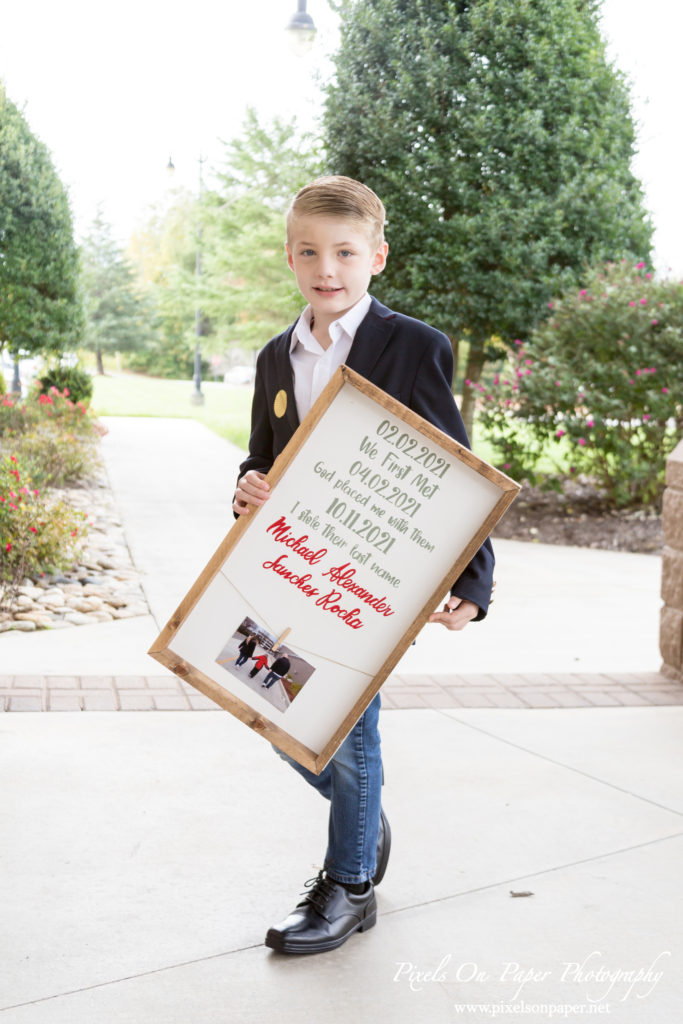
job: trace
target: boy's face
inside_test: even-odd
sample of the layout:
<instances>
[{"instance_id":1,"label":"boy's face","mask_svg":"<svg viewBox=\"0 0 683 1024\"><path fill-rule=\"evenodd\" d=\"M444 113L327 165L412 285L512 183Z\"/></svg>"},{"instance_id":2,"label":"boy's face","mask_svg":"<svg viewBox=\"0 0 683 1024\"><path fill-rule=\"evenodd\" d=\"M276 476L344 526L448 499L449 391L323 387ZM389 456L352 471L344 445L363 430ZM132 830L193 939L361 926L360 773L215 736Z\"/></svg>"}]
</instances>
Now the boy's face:
<instances>
[{"instance_id":1,"label":"boy's face","mask_svg":"<svg viewBox=\"0 0 683 1024\"><path fill-rule=\"evenodd\" d=\"M298 286L303 296L312 307L316 318L330 323L341 316L359 301L367 291L370 279L384 268L389 247L384 241L377 248L370 240L369 233L363 224L351 219L317 216L294 217L290 224L290 236L286 247L289 265L295 274Z\"/></svg>"}]
</instances>

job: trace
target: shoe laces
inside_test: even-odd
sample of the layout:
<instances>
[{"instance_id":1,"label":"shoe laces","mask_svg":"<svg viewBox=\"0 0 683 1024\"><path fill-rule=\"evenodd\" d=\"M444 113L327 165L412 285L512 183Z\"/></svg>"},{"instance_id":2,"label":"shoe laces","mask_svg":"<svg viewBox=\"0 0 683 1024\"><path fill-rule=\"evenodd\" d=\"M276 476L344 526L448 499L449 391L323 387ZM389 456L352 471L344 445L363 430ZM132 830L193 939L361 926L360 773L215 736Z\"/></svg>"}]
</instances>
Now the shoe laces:
<instances>
[{"instance_id":1,"label":"shoe laces","mask_svg":"<svg viewBox=\"0 0 683 1024\"><path fill-rule=\"evenodd\" d=\"M309 891L301 893L304 897L303 903L309 902L316 910L322 914L324 912L327 902L334 893L338 883L331 879L325 877L322 869L316 877L308 880L304 883L305 887Z\"/></svg>"}]
</instances>

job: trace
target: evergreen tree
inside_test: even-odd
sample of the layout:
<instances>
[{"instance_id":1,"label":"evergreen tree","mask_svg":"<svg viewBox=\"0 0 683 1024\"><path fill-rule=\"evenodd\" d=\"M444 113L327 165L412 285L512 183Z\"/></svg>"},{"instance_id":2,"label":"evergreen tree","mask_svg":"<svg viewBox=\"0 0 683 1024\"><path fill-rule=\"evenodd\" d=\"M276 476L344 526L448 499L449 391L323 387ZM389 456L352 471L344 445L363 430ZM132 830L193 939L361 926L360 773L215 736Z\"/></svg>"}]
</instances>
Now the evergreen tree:
<instances>
[{"instance_id":1,"label":"evergreen tree","mask_svg":"<svg viewBox=\"0 0 683 1024\"><path fill-rule=\"evenodd\" d=\"M608 61L598 27L599 0L342 0L342 42L336 58L336 75L327 90L325 134L330 171L358 178L374 188L387 205L390 254L387 268L372 287L377 295L398 309L427 320L450 336L456 353L459 339L470 342L466 376L475 382L499 340L524 339L545 314L550 297L578 280L585 265L630 254L647 259L652 229L645 216L641 186L630 171L635 136L625 78ZM470 390L465 395L465 419L471 420Z\"/></svg>"},{"instance_id":2,"label":"evergreen tree","mask_svg":"<svg viewBox=\"0 0 683 1024\"><path fill-rule=\"evenodd\" d=\"M135 281L135 271L113 239L110 226L104 219L99 209L84 243L82 253L86 322L84 342L96 355L98 373L104 374L103 353L130 351L143 347L152 337L152 314L149 305L137 292Z\"/></svg>"},{"instance_id":3,"label":"evergreen tree","mask_svg":"<svg viewBox=\"0 0 683 1024\"><path fill-rule=\"evenodd\" d=\"M73 237L72 219L66 191L55 170L47 147L34 136L22 114L6 95L4 88L0 83L0 349L5 347L15 356L41 353L58 354L79 344L83 325L82 308L78 279L78 253Z\"/></svg>"}]
</instances>

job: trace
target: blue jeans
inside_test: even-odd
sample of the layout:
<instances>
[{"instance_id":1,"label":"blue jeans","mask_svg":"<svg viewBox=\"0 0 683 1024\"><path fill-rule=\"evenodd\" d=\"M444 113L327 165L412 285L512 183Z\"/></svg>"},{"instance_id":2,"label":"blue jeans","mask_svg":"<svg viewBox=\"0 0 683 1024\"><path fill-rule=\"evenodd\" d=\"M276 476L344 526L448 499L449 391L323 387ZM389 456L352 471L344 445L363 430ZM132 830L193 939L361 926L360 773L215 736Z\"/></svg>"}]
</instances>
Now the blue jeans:
<instances>
[{"instance_id":1,"label":"blue jeans","mask_svg":"<svg viewBox=\"0 0 683 1024\"><path fill-rule=\"evenodd\" d=\"M277 680L281 678L279 675L271 671L270 670L265 678L263 684L266 688L270 688Z\"/></svg>"},{"instance_id":2,"label":"blue jeans","mask_svg":"<svg viewBox=\"0 0 683 1024\"><path fill-rule=\"evenodd\" d=\"M248 659L249 656L247 655L240 654L235 663L236 667L238 667L245 663Z\"/></svg>"},{"instance_id":3,"label":"blue jeans","mask_svg":"<svg viewBox=\"0 0 683 1024\"><path fill-rule=\"evenodd\" d=\"M378 693L322 772L316 775L275 747L272 748L330 802L328 844L324 865L325 871L338 882L360 883L372 878L376 869L376 854L381 806L382 762L378 723L381 701Z\"/></svg>"}]
</instances>

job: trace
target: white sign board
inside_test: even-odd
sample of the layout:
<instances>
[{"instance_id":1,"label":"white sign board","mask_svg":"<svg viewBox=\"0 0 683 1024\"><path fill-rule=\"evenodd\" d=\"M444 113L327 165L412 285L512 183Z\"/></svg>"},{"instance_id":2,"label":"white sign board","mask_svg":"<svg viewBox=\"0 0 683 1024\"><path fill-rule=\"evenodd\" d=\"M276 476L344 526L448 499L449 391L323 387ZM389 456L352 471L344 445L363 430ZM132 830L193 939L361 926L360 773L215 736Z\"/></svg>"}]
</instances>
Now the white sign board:
<instances>
[{"instance_id":1,"label":"white sign board","mask_svg":"<svg viewBox=\"0 0 683 1024\"><path fill-rule=\"evenodd\" d=\"M264 505L238 520L151 649L149 653L315 773L320 772L517 493L517 484L348 368L340 368L270 472L271 496Z\"/></svg>"}]
</instances>

